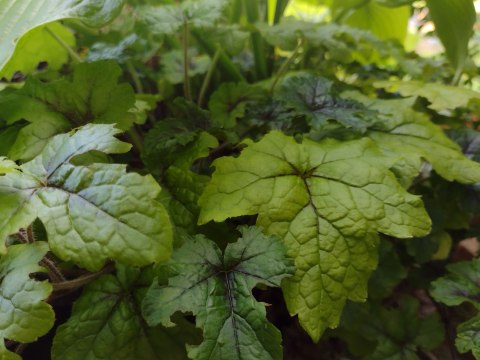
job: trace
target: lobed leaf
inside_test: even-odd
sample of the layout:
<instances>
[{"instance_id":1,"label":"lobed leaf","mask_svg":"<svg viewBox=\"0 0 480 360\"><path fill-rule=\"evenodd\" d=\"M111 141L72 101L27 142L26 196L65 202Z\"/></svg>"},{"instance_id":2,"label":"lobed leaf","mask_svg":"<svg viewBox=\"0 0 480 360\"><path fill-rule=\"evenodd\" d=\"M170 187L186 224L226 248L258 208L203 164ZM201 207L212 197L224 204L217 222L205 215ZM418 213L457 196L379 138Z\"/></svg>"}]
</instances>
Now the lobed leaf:
<instances>
[{"instance_id":1,"label":"lobed leaf","mask_svg":"<svg viewBox=\"0 0 480 360\"><path fill-rule=\"evenodd\" d=\"M77 156L94 150L106 153L121 153L129 150L130 145L119 141L113 136L121 132L110 125L90 124L71 134L58 135L50 141L39 156L20 167L21 172L7 174L0 178L0 239L17 232L20 228L28 226L36 217L40 218L45 226L52 251L64 260L72 260L77 264L90 270L98 270L110 258L129 264L139 266L168 259L170 252L172 236L168 216L162 205L154 200L161 189L151 176L143 176L133 173L126 173L126 166L113 164L73 165L69 162ZM6 251L4 243L1 250Z\"/></svg>"},{"instance_id":2,"label":"lobed leaf","mask_svg":"<svg viewBox=\"0 0 480 360\"><path fill-rule=\"evenodd\" d=\"M38 264L48 251L48 245L44 242L38 242L34 244L22 244L9 246L9 254L0 257L0 333L1 339L0 344L0 358L20 360L20 356L10 352L6 349L4 340L8 339L24 343L36 341L38 337L42 336L47 333L54 324L55 316L52 307L44 301L50 296L53 287L46 281L37 281L29 276L33 273L45 272L45 269Z\"/></svg>"},{"instance_id":3,"label":"lobed leaf","mask_svg":"<svg viewBox=\"0 0 480 360\"><path fill-rule=\"evenodd\" d=\"M264 236L258 227L241 227L242 236L237 242L227 245L223 254L216 244L200 235L188 242L173 255L168 267L170 276L168 285L153 284L146 295L143 305L143 313L150 325L162 324L166 326L172 326L170 318L176 311L191 312L196 316L197 326L203 329L203 341L199 346L188 346L188 354L191 359L244 359L275 360L281 358L282 354L280 333L271 323L267 322L264 305L257 303L251 293L252 288L258 284L270 286L279 286L282 279L293 272L291 261L286 256L284 247L280 240L274 236Z\"/></svg>"},{"instance_id":4,"label":"lobed leaf","mask_svg":"<svg viewBox=\"0 0 480 360\"><path fill-rule=\"evenodd\" d=\"M289 137L275 131L268 134L258 143L247 142L248 146L238 158L219 158L213 164L216 168L211 181L200 198L201 210L199 224L212 220L221 221L229 217L258 214L257 224L264 227L269 234L276 234L283 238L290 256L295 259L296 273L292 278L285 280L282 286L289 311L293 315L298 314L300 322L316 342L327 327L335 327L338 323L345 300L363 301L366 297L366 285L369 275L376 266L376 247L378 240L378 232L401 238L425 235L430 231L430 221L419 197L407 193L388 169L390 164L378 154L373 143L367 139L341 142L329 140L318 143L305 139L300 145Z\"/></svg>"}]
</instances>

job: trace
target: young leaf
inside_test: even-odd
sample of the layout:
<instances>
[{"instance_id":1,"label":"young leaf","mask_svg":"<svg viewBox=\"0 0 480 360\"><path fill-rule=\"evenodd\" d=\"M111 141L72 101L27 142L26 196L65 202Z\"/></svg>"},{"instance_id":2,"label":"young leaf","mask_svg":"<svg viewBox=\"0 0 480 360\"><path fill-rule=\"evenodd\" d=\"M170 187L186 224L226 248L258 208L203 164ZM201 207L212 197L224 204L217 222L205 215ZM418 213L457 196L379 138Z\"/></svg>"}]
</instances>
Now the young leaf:
<instances>
[{"instance_id":1,"label":"young leaf","mask_svg":"<svg viewBox=\"0 0 480 360\"><path fill-rule=\"evenodd\" d=\"M150 325L162 324L166 326L171 326L170 316L177 311L192 312L196 317L197 326L203 329L204 341L198 346L188 346L188 354L190 358L199 360L242 359L275 360L282 357L281 334L271 323L267 322L264 305L256 302L251 293L252 288L258 284L270 286L279 286L282 279L293 272L291 261L286 256L284 246L278 238L261 234L260 228L250 227L239 228L243 236L236 242L227 246L223 255L215 243L200 235L188 242L173 255L168 267L170 274L168 286L152 285L145 298L143 305L143 313Z\"/></svg>"},{"instance_id":2,"label":"young leaf","mask_svg":"<svg viewBox=\"0 0 480 360\"><path fill-rule=\"evenodd\" d=\"M417 353L418 348L429 351L440 345L444 337L444 329L438 314L434 313L424 318L419 317L420 304L416 299L408 297L400 300L398 309L388 309L372 303L360 304L349 304L342 319L342 324L351 331L360 335L367 340L377 342L373 352L361 358L367 360L403 359L414 360L419 360Z\"/></svg>"},{"instance_id":3,"label":"young leaf","mask_svg":"<svg viewBox=\"0 0 480 360\"><path fill-rule=\"evenodd\" d=\"M55 316L51 306L45 302L52 290L51 284L46 281L36 281L29 276L33 273L44 272L46 270L38 265L39 261L44 257L48 250L48 246L44 241L33 244L10 245L8 254L0 257L0 312L2 316L0 322L0 357L4 359L21 360L20 356L13 354L6 349L4 339L26 343L35 341L39 337L47 333L54 324Z\"/></svg>"},{"instance_id":4,"label":"young leaf","mask_svg":"<svg viewBox=\"0 0 480 360\"><path fill-rule=\"evenodd\" d=\"M259 214L257 223L265 228L267 233L282 236L286 244L289 255L295 258L296 272L293 277L284 281L282 286L289 311L293 315L298 313L300 322L316 342L326 328L336 326L346 299L361 301L366 298L367 279L376 265L376 246L379 232L401 238L425 235L430 231L430 221L419 197L407 193L395 179L384 159L380 157L373 143L367 139L341 142L330 140L317 143L306 139L301 145L279 132L270 132L258 143L246 142L248 146L238 158L219 158L213 164L216 168L211 181L200 198L201 213L199 223L224 220L229 217Z\"/></svg>"},{"instance_id":5,"label":"young leaf","mask_svg":"<svg viewBox=\"0 0 480 360\"><path fill-rule=\"evenodd\" d=\"M426 98L430 103L429 108L437 111L448 110L453 110L459 107L466 107L471 99L480 99L480 93L470 89L456 86L452 86L438 83L426 83L412 80L410 81L378 81L374 83L374 86L378 88L383 88L387 91L396 93L397 92L405 97L416 96L420 96Z\"/></svg>"},{"instance_id":6,"label":"young leaf","mask_svg":"<svg viewBox=\"0 0 480 360\"><path fill-rule=\"evenodd\" d=\"M75 68L72 80L62 79L46 84L30 77L22 89L12 92L0 93L0 117L11 123L24 119L32 123L21 129L15 143L9 153L11 159L29 160L38 154L51 136L91 122L96 123L113 123L123 130L128 129L135 119L134 115L127 112L135 105L135 98L132 88L127 84L118 84L118 79L122 72L121 68L113 62L108 61L80 64Z\"/></svg>"},{"instance_id":7,"label":"young leaf","mask_svg":"<svg viewBox=\"0 0 480 360\"><path fill-rule=\"evenodd\" d=\"M225 0L189 0L177 5L145 6L140 8L139 13L142 19L148 26L150 31L156 34L163 35L168 35L176 33L186 22L195 28L213 27L216 21L221 17L223 9L229 2Z\"/></svg>"},{"instance_id":8,"label":"young leaf","mask_svg":"<svg viewBox=\"0 0 480 360\"><path fill-rule=\"evenodd\" d=\"M109 359L128 360L134 359L145 360L159 360L167 358L173 360L184 360L187 356L184 343L195 341L199 338L194 326L185 321L180 322L175 328L150 327L146 324L140 312L140 305L146 290L152 280L149 271L141 271L137 269L117 266L117 275L105 275L86 287L82 295L74 304L71 317L62 325L58 329L54 339L52 351L52 359L57 360Z\"/></svg>"},{"instance_id":9,"label":"young leaf","mask_svg":"<svg viewBox=\"0 0 480 360\"><path fill-rule=\"evenodd\" d=\"M456 330L457 332L457 337L455 341L455 345L459 352L463 354L471 351L475 359L480 359L480 316L475 316L475 317L459 325Z\"/></svg>"},{"instance_id":10,"label":"young leaf","mask_svg":"<svg viewBox=\"0 0 480 360\"><path fill-rule=\"evenodd\" d=\"M121 132L110 125L89 124L72 134L59 135L51 139L40 155L20 167L21 172L6 174L0 178L0 239L4 240L6 236L17 232L20 228L28 226L36 217L40 218L46 229L51 249L56 255L65 260L72 260L78 265L94 271L102 267L106 260L110 258L129 264L139 266L146 265L152 262L165 260L170 256L171 239L172 235L167 213L161 204L154 200L161 189L151 176L143 177L134 173L126 173L126 166L113 164L93 164L86 166L74 166L70 162L74 157L93 150L108 153L122 153L129 150L130 145L119 141L113 136ZM2 251L6 250L2 241Z\"/></svg>"},{"instance_id":11,"label":"young leaf","mask_svg":"<svg viewBox=\"0 0 480 360\"><path fill-rule=\"evenodd\" d=\"M0 43L0 72L14 52L16 46L22 36L30 30L44 24L67 18L77 18L81 20L89 26L101 26L110 21L116 16L123 6L123 0L17 0L13 1L9 0L0 0L0 37L2 40Z\"/></svg>"},{"instance_id":12,"label":"young leaf","mask_svg":"<svg viewBox=\"0 0 480 360\"><path fill-rule=\"evenodd\" d=\"M18 171L18 167L16 163L12 161L7 159L4 157L0 157L0 175L11 172L15 172Z\"/></svg>"}]
</instances>

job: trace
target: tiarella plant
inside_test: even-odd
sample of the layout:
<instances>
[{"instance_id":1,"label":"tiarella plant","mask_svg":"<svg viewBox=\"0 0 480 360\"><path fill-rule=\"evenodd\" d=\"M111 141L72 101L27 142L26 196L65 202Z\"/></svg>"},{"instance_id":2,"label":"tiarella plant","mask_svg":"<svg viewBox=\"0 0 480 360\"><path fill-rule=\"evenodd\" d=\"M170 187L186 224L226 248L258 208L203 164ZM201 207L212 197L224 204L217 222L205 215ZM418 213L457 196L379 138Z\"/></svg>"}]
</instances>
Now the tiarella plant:
<instances>
[{"instance_id":1,"label":"tiarella plant","mask_svg":"<svg viewBox=\"0 0 480 360\"><path fill-rule=\"evenodd\" d=\"M0 0L0 326L2 359L126 359L268 360L289 359L480 359L480 268L477 257L480 207L480 136L477 130L479 98L475 51L478 44L471 39L476 18L473 1L345 0L127 0ZM446 52L430 58L408 51L407 28L409 19L433 23Z\"/></svg>"}]
</instances>

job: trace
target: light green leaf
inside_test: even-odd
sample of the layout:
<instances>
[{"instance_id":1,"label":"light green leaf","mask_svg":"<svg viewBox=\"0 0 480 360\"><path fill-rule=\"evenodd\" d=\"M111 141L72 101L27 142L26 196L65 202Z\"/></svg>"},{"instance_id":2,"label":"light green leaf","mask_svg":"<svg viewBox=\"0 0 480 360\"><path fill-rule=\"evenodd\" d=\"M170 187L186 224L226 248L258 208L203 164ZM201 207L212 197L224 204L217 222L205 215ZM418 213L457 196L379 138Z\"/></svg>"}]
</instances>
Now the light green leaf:
<instances>
[{"instance_id":1,"label":"light green leaf","mask_svg":"<svg viewBox=\"0 0 480 360\"><path fill-rule=\"evenodd\" d=\"M480 182L480 164L466 158L458 145L448 138L440 127L432 123L426 114L414 111L412 107L414 102L413 98L389 100L377 99L371 99L359 94L350 94L353 98L362 102L370 108L379 112L382 121L378 121L369 129L368 136L376 142L388 156L397 157L404 159L398 163L400 173L404 170L412 175L410 182L419 171L423 160L428 161L439 175L449 181L455 181L465 184Z\"/></svg>"},{"instance_id":2,"label":"light green leaf","mask_svg":"<svg viewBox=\"0 0 480 360\"><path fill-rule=\"evenodd\" d=\"M423 83L425 82L410 80L412 81L378 81L374 83L374 86L378 88L383 88L390 92L399 92L403 97L418 96L426 98L430 103L429 108L437 111L448 110L453 110L460 107L467 107L471 99L480 99L480 93L470 89L456 86L445 85L438 83Z\"/></svg>"},{"instance_id":3,"label":"light green leaf","mask_svg":"<svg viewBox=\"0 0 480 360\"><path fill-rule=\"evenodd\" d=\"M143 177L135 173L126 173L126 166L113 164L93 164L86 166L75 166L69 163L73 157L95 150L106 153L122 153L129 150L130 145L119 141L113 136L121 131L110 125L97 125L91 124L79 129L75 133L55 136L35 159L21 166L21 173L10 173L0 178L0 240L16 232L22 227L26 227L38 216L46 228L51 249L55 254L64 260L71 260L81 266L93 271L102 267L106 260L111 258L130 265L140 266L168 259L171 249L171 229L166 211L155 199L161 189L151 176Z\"/></svg>"},{"instance_id":4,"label":"light green leaf","mask_svg":"<svg viewBox=\"0 0 480 360\"><path fill-rule=\"evenodd\" d=\"M10 124L22 119L28 120L31 124L21 129L13 146L8 154L11 159L29 160L38 154L43 148L50 137L54 135L88 123L115 123L122 129L128 129L135 120L135 116L128 112L135 104L135 96L129 84L118 84L118 80L122 72L121 68L112 61L99 61L101 62L80 64L75 68L72 80L62 79L48 83L43 83L33 78L29 78L24 87L18 90L0 93L0 117L4 119Z\"/></svg>"},{"instance_id":5,"label":"light green leaf","mask_svg":"<svg viewBox=\"0 0 480 360\"><path fill-rule=\"evenodd\" d=\"M195 341L199 338L194 326L185 321L180 322L178 326L173 328L151 327L147 325L140 312L141 301L147 288L152 280L147 271L143 272L137 269L118 266L116 275L105 275L86 287L82 295L74 304L72 314L66 322L58 328L54 339L52 351L52 360L108 360L112 359L125 360L160 360L168 358L170 360L185 360L187 355L184 343Z\"/></svg>"},{"instance_id":6,"label":"light green leaf","mask_svg":"<svg viewBox=\"0 0 480 360\"><path fill-rule=\"evenodd\" d=\"M279 286L282 279L293 272L291 260L286 257L284 246L280 240L274 236L264 236L257 227L241 227L242 236L237 242L228 245L223 254L216 244L200 235L188 242L174 254L168 266L169 272L169 284L165 286L155 284L149 289L143 304L143 313L150 325L162 324L166 326L172 326L170 318L176 311L191 312L196 316L196 325L203 329L203 342L198 346L188 346L188 354L190 358L200 360L240 359L276 360L282 358L281 339L280 333L266 318L265 306L254 299L251 293L252 288L258 284L270 286Z\"/></svg>"},{"instance_id":7,"label":"light green leaf","mask_svg":"<svg viewBox=\"0 0 480 360\"><path fill-rule=\"evenodd\" d=\"M0 72L0 78L5 77L9 79L18 71L24 74L29 73L36 69L40 62L47 62L49 69L54 70L60 69L62 65L68 62L69 56L66 50L47 30L47 29L54 33L71 47L75 47L75 35L68 29L59 23L53 23L33 29L20 39L17 46L16 51L5 66Z\"/></svg>"},{"instance_id":8,"label":"light green leaf","mask_svg":"<svg viewBox=\"0 0 480 360\"><path fill-rule=\"evenodd\" d=\"M435 25L436 32L443 44L448 58L458 72L462 71L468 56L468 45L470 37L473 35L473 27L476 21L476 13L473 0L426 0L430 15Z\"/></svg>"},{"instance_id":9,"label":"light green leaf","mask_svg":"<svg viewBox=\"0 0 480 360\"><path fill-rule=\"evenodd\" d=\"M391 8L382 5L374 1L361 1L363 5L359 6L346 17L343 22L353 27L371 31L377 36L382 39L395 39L403 43L407 34L408 22L410 15L410 6L406 6ZM344 0L338 0L333 3L339 3L341 7L344 7Z\"/></svg>"},{"instance_id":10,"label":"light green leaf","mask_svg":"<svg viewBox=\"0 0 480 360\"><path fill-rule=\"evenodd\" d=\"M14 172L18 171L18 167L16 163L12 161L0 156L0 175L2 175L6 173Z\"/></svg>"},{"instance_id":11,"label":"light green leaf","mask_svg":"<svg viewBox=\"0 0 480 360\"><path fill-rule=\"evenodd\" d=\"M282 236L288 248L288 254L294 258L297 270L293 278L285 280L282 285L288 308L292 315L298 314L300 322L316 342L326 328L337 326L345 300L363 301L367 297L366 289L368 277L376 265L378 232L401 238L425 235L430 231L430 221L419 197L407 193L388 169L390 162L380 157L373 143L368 139L340 142L329 140L318 143L306 140L301 144L278 132L271 132L258 143L247 142L248 146L238 158L220 158L213 163L216 169L210 182L199 201L201 208L199 223L205 223L211 220L222 221L229 217L259 214L257 224L264 227L268 233Z\"/></svg>"},{"instance_id":12,"label":"light green leaf","mask_svg":"<svg viewBox=\"0 0 480 360\"><path fill-rule=\"evenodd\" d=\"M48 250L48 245L42 241L32 244L10 245L8 254L0 258L0 333L1 337L0 346L0 358L9 360L13 359L20 360L19 356L8 351L3 340L7 339L25 343L33 342L48 332L54 323L55 317L53 309L45 301L50 295L53 287L46 281L36 281L29 276L33 273L44 272L46 270L38 265L39 261L44 257Z\"/></svg>"},{"instance_id":13,"label":"light green leaf","mask_svg":"<svg viewBox=\"0 0 480 360\"><path fill-rule=\"evenodd\" d=\"M144 6L139 9L139 13L142 20L154 34L167 35L176 33L186 22L191 26L195 28L214 27L216 21L221 17L224 7L228 4L228 0L189 0L177 5Z\"/></svg>"},{"instance_id":14,"label":"light green leaf","mask_svg":"<svg viewBox=\"0 0 480 360\"><path fill-rule=\"evenodd\" d=\"M181 84L184 80L184 61L183 52L179 50L173 50L164 54L163 54L160 61L162 66L162 73L166 80L173 84ZM189 69L188 73L189 77L192 77L206 73L210 65L210 58L206 55L197 55L195 49L191 48L189 51L189 63L188 65Z\"/></svg>"},{"instance_id":15,"label":"light green leaf","mask_svg":"<svg viewBox=\"0 0 480 360\"><path fill-rule=\"evenodd\" d=\"M86 25L96 27L101 26L110 21L119 13L123 5L123 0L0 0L0 40L0 72L13 54L16 46L19 42L22 36L30 30L42 25L59 20L67 18L77 18L84 22Z\"/></svg>"},{"instance_id":16,"label":"light green leaf","mask_svg":"<svg viewBox=\"0 0 480 360\"><path fill-rule=\"evenodd\" d=\"M360 304L349 304L342 319L343 326L367 340L375 342L376 345L372 352L359 358L367 360L419 360L417 350L431 351L442 343L444 336L444 328L439 316L436 312L423 318L419 316L420 303L414 298L407 297L400 299L398 309L388 309L372 303Z\"/></svg>"}]
</instances>

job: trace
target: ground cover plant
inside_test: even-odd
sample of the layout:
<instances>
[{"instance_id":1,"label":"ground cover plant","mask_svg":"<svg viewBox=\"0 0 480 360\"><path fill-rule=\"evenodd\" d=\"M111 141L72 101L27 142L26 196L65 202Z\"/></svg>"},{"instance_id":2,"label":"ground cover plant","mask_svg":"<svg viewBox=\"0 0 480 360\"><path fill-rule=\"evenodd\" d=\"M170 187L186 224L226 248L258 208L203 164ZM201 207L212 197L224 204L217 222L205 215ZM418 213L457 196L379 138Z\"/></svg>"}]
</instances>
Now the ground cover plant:
<instances>
[{"instance_id":1,"label":"ground cover plant","mask_svg":"<svg viewBox=\"0 0 480 360\"><path fill-rule=\"evenodd\" d=\"M342 359L480 359L480 268L478 254L480 202L480 136L477 130L480 99L477 65L476 16L473 0L295 0L127 0L0 0L0 326L2 359L209 359L213 360ZM429 37L442 43L445 50L433 57L421 57L408 44L408 39L430 27ZM408 30L413 18L419 22Z\"/></svg>"}]
</instances>

